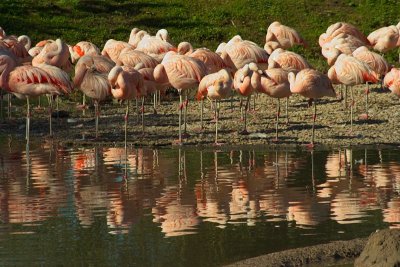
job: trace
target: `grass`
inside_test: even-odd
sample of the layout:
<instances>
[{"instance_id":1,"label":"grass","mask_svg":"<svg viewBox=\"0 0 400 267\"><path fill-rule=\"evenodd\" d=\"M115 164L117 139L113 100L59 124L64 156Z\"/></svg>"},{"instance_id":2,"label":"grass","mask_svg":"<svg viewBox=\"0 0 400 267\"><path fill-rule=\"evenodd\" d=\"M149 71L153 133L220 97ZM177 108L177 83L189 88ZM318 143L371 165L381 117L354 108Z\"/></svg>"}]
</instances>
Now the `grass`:
<instances>
[{"instance_id":1,"label":"grass","mask_svg":"<svg viewBox=\"0 0 400 267\"><path fill-rule=\"evenodd\" d=\"M93 42L101 48L107 40L111 38L128 41L131 28L137 27L148 31L154 34L159 28L167 28L175 45L181 41L189 41L196 47L207 47L214 50L220 42L229 40L232 36L239 34L245 39L249 39L263 46L267 27L272 22L277 20L298 30L310 45L310 49L296 48L292 50L305 56L312 65L325 72L328 67L324 59L321 55L317 40L320 34L324 32L329 25L338 21L345 21L356 25L366 34L380 27L398 23L400 19L397 0L241 0L200 0L196 1L162 0L117 1L113 0L45 0L41 1L31 0L1 0L0 5L0 26L4 28L8 34L13 34L17 35L26 34L32 38L34 43L44 39L55 38L61 38L67 42L73 44L82 40L88 40ZM398 59L397 51L392 51L386 56L391 65L397 63Z\"/></svg>"}]
</instances>

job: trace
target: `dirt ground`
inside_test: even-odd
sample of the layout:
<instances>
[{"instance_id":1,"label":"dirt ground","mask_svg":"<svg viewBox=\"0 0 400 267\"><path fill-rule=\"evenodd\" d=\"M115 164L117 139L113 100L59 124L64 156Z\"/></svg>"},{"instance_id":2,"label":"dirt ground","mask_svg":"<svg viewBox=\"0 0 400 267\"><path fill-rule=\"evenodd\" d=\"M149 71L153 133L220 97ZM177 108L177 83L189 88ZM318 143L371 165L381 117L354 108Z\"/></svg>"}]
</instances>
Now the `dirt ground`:
<instances>
[{"instance_id":1,"label":"dirt ground","mask_svg":"<svg viewBox=\"0 0 400 267\"><path fill-rule=\"evenodd\" d=\"M375 144L398 145L400 141L399 129L400 123L399 109L400 103L399 99L386 90L382 90L377 86L373 86L369 95L369 120L364 120L358 117L365 112L364 93L366 86L358 86L353 89L355 101L353 131L350 131L350 89L348 90L347 107L344 100L332 98L325 98L317 100L317 111L315 137L316 145L332 147L362 144ZM279 141L275 142L275 132L276 100L264 95L259 94L256 98L256 107L253 111L254 100L250 101L251 110L248 114L248 135L241 134L244 122L241 118L239 106L239 98L235 96L232 102L232 108L230 99L222 101L220 108L219 131L219 142L223 144L241 145L260 144L299 146L307 144L311 141L311 133L313 108L309 108L306 99L298 95L291 96L289 100L288 117L289 124L286 123L285 106L285 99L281 99L281 109L279 125ZM76 107L76 103L68 100L62 100L60 107L60 117L53 119L54 138L66 145L89 145L95 143L107 145L114 145L124 143L124 118L125 106L111 101L102 104L99 125L99 138L95 140L95 130L94 109L91 105L84 116ZM144 118L145 128L143 135L140 120L135 113L135 103L131 103L130 115L128 127L128 141L129 145L148 146L166 146L173 145L178 138L178 97L170 93L157 109L157 114L154 114L150 98L146 101ZM213 118L213 111L209 101L205 101L204 114L204 130L200 131L200 103L196 101L189 101L188 112L187 136L184 140L184 145L210 145L214 144L215 124ZM11 119L7 119L7 108L3 109L3 119L0 124L0 134L14 134L23 138L25 134L25 106L20 100L20 105L13 106ZM31 124L31 138L40 137L48 137L48 113L47 108L38 108L33 104ZM339 95L339 86L335 89Z\"/></svg>"}]
</instances>

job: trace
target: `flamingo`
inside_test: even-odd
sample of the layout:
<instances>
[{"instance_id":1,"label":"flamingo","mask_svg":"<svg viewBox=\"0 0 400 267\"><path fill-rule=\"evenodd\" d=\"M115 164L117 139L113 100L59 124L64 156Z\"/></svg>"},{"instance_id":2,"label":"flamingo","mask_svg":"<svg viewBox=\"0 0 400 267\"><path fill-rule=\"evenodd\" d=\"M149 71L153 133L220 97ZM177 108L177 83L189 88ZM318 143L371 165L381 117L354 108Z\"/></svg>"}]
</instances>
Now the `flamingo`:
<instances>
[{"instance_id":1,"label":"flamingo","mask_svg":"<svg viewBox=\"0 0 400 267\"><path fill-rule=\"evenodd\" d=\"M141 51L135 50L131 47L127 47L127 48L122 49L115 61L118 64L135 68L140 62L142 65L142 67L149 68L155 68L159 63L157 60Z\"/></svg>"},{"instance_id":2,"label":"flamingo","mask_svg":"<svg viewBox=\"0 0 400 267\"><path fill-rule=\"evenodd\" d=\"M296 93L308 98L309 98L309 103L313 102L314 106L314 110L312 130L312 137L310 145L312 148L314 145L314 134L315 130L316 110L316 99L326 96L329 97L335 97L336 95L331 82L329 78L325 75L316 70L310 69L304 69L296 74L292 72L289 73L288 78L290 85L290 90L292 93Z\"/></svg>"},{"instance_id":3,"label":"flamingo","mask_svg":"<svg viewBox=\"0 0 400 267\"><path fill-rule=\"evenodd\" d=\"M287 71L292 71L294 70L299 71L303 69L310 68L311 68L309 63L300 55L296 53L290 51L286 51L280 48L277 49L273 51L268 60L268 69L277 68L281 68Z\"/></svg>"},{"instance_id":4,"label":"flamingo","mask_svg":"<svg viewBox=\"0 0 400 267\"><path fill-rule=\"evenodd\" d=\"M322 47L324 44L329 42L337 36L343 33L349 35L353 36L361 41L362 41L363 45L369 45L369 41L365 35L356 27L348 23L344 22L338 22L334 24L333 24L328 27L326 32L320 35L319 40L319 45Z\"/></svg>"},{"instance_id":5,"label":"flamingo","mask_svg":"<svg viewBox=\"0 0 400 267\"><path fill-rule=\"evenodd\" d=\"M100 55L101 53L98 47L94 44L90 42L86 41L81 41L76 44L77 45L71 46L69 46L69 50L72 63L76 63L79 59L81 57L85 55L95 56L96 55Z\"/></svg>"},{"instance_id":6,"label":"flamingo","mask_svg":"<svg viewBox=\"0 0 400 267\"><path fill-rule=\"evenodd\" d=\"M400 69L398 68L392 68L385 76L383 81L383 85L389 89L392 93L400 97Z\"/></svg>"},{"instance_id":7,"label":"flamingo","mask_svg":"<svg viewBox=\"0 0 400 267\"><path fill-rule=\"evenodd\" d=\"M69 94L72 90L72 85L67 74L60 69L59 68L44 64L37 67L29 65L21 66L17 66L16 62L10 57L6 55L0 55L0 69L1 73L0 78L0 87L20 98L26 98L27 102L26 133L26 137L27 143L29 143L30 123L30 108L29 101L30 97L35 97L44 94L56 95ZM52 133L50 127L50 135Z\"/></svg>"},{"instance_id":8,"label":"flamingo","mask_svg":"<svg viewBox=\"0 0 400 267\"><path fill-rule=\"evenodd\" d=\"M286 49L290 48L297 44L302 46L307 47L307 44L297 31L290 27L284 25L279 22L275 21L276 22L271 23L267 30L266 39L266 47L268 47L267 51L270 55L275 48L281 48Z\"/></svg>"},{"instance_id":9,"label":"flamingo","mask_svg":"<svg viewBox=\"0 0 400 267\"><path fill-rule=\"evenodd\" d=\"M198 85L203 77L206 75L206 68L204 64L200 61L196 59L183 55L179 55L174 52L168 52L165 56L163 60L154 70L154 77L157 82L164 84L170 84L177 89L180 97L179 116L179 144L182 144L182 133L181 129L182 111L182 91L192 88ZM186 126L186 119L185 124Z\"/></svg>"},{"instance_id":10,"label":"flamingo","mask_svg":"<svg viewBox=\"0 0 400 267\"><path fill-rule=\"evenodd\" d=\"M244 66L235 73L234 80L234 89L240 96L247 97L245 108L244 117L244 130L240 133L244 134L248 134L247 127L247 110L249 103L251 95L255 92L260 85L260 74L258 71L257 65L255 63L251 63Z\"/></svg>"},{"instance_id":11,"label":"flamingo","mask_svg":"<svg viewBox=\"0 0 400 267\"><path fill-rule=\"evenodd\" d=\"M290 90L290 85L288 79L288 72L281 68L274 68L263 71L261 75L260 86L258 87L258 91L265 94L269 96L277 99L276 125L276 132L275 141L278 141L278 127L280 111L280 99L283 98L289 99L287 98L292 94ZM286 105L286 119L287 117L287 113L288 105Z\"/></svg>"},{"instance_id":12,"label":"flamingo","mask_svg":"<svg viewBox=\"0 0 400 267\"><path fill-rule=\"evenodd\" d=\"M131 31L130 36L128 42L133 48L136 48L138 43L142 40L144 36L149 35L146 31L138 29L139 28L133 28Z\"/></svg>"},{"instance_id":13,"label":"flamingo","mask_svg":"<svg viewBox=\"0 0 400 267\"><path fill-rule=\"evenodd\" d=\"M91 56L87 55L80 58L76 64L75 69L74 86L79 88L85 95L95 100L95 110L96 120L95 124L96 130L96 138L98 138L98 134L99 108L99 102L105 100L111 93L111 86L108 80L108 75L111 70L115 64L109 59L103 56Z\"/></svg>"},{"instance_id":14,"label":"flamingo","mask_svg":"<svg viewBox=\"0 0 400 267\"><path fill-rule=\"evenodd\" d=\"M359 60L352 56L341 54L337 59L334 65L329 69L328 74L329 79L334 83L339 83L343 84L347 86L352 86L369 82L376 83L379 79L378 75L365 63ZM351 130L352 132L353 118L353 107L354 103L353 96L353 92L351 88L351 101L352 99L351 108Z\"/></svg>"},{"instance_id":15,"label":"flamingo","mask_svg":"<svg viewBox=\"0 0 400 267\"><path fill-rule=\"evenodd\" d=\"M199 85L197 96L197 100L202 100L207 97L208 99L215 101L215 144L218 145L218 131L219 109L219 105L218 101L225 98L229 97L232 91L233 87L233 81L231 76L226 69L222 69L215 73L210 74L203 77Z\"/></svg>"},{"instance_id":16,"label":"flamingo","mask_svg":"<svg viewBox=\"0 0 400 267\"><path fill-rule=\"evenodd\" d=\"M154 96L153 106L155 115L157 113L156 108L157 96L157 92L162 92L164 93L168 85L166 84L162 84L157 82L154 77L154 68L140 68L138 69L139 73L143 76L144 82L144 86L143 84L144 89L142 93L143 97L145 95L153 94ZM142 105L142 112L144 112L144 108Z\"/></svg>"},{"instance_id":17,"label":"flamingo","mask_svg":"<svg viewBox=\"0 0 400 267\"><path fill-rule=\"evenodd\" d=\"M241 68L245 65L251 63L255 63L261 69L267 66L268 60L268 55L266 51L253 42L247 40L243 40L239 35L235 35L229 42L225 44L220 45L216 52L221 54L226 51L227 56L229 56L232 61L237 69Z\"/></svg>"},{"instance_id":18,"label":"flamingo","mask_svg":"<svg viewBox=\"0 0 400 267\"><path fill-rule=\"evenodd\" d=\"M385 27L380 28L374 31L368 35L368 39L370 43L374 50L376 50L382 53L384 53L397 47L400 46L400 31L399 33L400 26L400 22L397 26L393 25L392 25Z\"/></svg>"},{"instance_id":19,"label":"flamingo","mask_svg":"<svg viewBox=\"0 0 400 267\"><path fill-rule=\"evenodd\" d=\"M137 97L138 93L143 87L143 78L141 74L133 68L124 66L119 66L117 65L112 68L108 75L108 80L111 86L111 93L115 99L120 100L126 101L126 110L124 119L125 121L125 147L126 149L127 135L127 124L129 112L129 100Z\"/></svg>"},{"instance_id":20,"label":"flamingo","mask_svg":"<svg viewBox=\"0 0 400 267\"><path fill-rule=\"evenodd\" d=\"M60 68L67 72L71 72L72 68L71 62L69 61L70 55L68 46L60 39L58 39L54 42L48 42L40 52L39 54L32 59L32 65L35 66L45 63L46 64L55 66Z\"/></svg>"},{"instance_id":21,"label":"flamingo","mask_svg":"<svg viewBox=\"0 0 400 267\"><path fill-rule=\"evenodd\" d=\"M137 45L136 49L143 52L148 55L152 56L154 58L159 62L161 62L166 53L170 51L176 51L176 49L172 44L167 41L168 37L168 33L165 29L158 31L156 36L145 35L140 41Z\"/></svg>"},{"instance_id":22,"label":"flamingo","mask_svg":"<svg viewBox=\"0 0 400 267\"><path fill-rule=\"evenodd\" d=\"M379 77L383 77L389 70L389 65L385 59L380 55L374 52L368 50L368 48L364 46L358 48L353 52L353 56L359 60L367 64ZM367 88L365 92L366 113L364 117L368 120L368 101L369 89L369 85L367 82Z\"/></svg>"},{"instance_id":23,"label":"flamingo","mask_svg":"<svg viewBox=\"0 0 400 267\"><path fill-rule=\"evenodd\" d=\"M134 48L133 46L128 43L122 41L118 41L113 39L109 39L105 44L102 51L101 50L101 55L107 57L116 63L117 63L117 60L121 52L124 48Z\"/></svg>"}]
</instances>

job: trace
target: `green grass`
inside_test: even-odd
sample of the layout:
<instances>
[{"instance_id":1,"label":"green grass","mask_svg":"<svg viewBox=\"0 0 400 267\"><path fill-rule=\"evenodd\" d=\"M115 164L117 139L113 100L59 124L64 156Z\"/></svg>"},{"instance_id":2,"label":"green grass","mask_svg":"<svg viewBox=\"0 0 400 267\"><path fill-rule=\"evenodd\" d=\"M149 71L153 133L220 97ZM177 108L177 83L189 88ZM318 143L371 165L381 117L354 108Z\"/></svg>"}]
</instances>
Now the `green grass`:
<instances>
[{"instance_id":1,"label":"green grass","mask_svg":"<svg viewBox=\"0 0 400 267\"><path fill-rule=\"evenodd\" d=\"M82 40L90 40L102 48L106 40L111 38L128 41L131 28L137 27L148 31L154 34L159 28L166 28L170 33L172 41L176 44L182 41L189 41L196 47L204 46L214 50L220 42L229 40L232 36L239 34L245 39L249 39L263 46L267 27L272 22L277 20L298 30L310 45L310 49L296 48L292 49L305 56L311 64L321 70L327 70L327 65L321 55L317 40L320 34L325 31L328 26L338 21L345 21L356 25L366 34L380 27L398 23L400 19L400 12L397 0L242 0L201 0L197 1L161 0L152 1L148 0L132 1L123 0L119 1L111 0L58 0L54 1L46 0L39 1L33 0L1 0L0 5L1 14L0 24L8 34L27 34L32 38L34 43L44 39L53 38L61 38L67 42L72 44ZM391 64L397 63L398 59L397 51L393 51L386 56Z\"/></svg>"}]
</instances>

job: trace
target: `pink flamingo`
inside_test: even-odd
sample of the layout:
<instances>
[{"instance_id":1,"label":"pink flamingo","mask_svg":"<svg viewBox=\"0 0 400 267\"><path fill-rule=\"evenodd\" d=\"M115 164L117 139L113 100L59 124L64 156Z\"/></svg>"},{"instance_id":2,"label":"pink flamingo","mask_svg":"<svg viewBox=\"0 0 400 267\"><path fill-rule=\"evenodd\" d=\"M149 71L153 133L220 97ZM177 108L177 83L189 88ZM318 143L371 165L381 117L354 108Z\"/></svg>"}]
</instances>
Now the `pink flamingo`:
<instances>
[{"instance_id":1,"label":"pink flamingo","mask_svg":"<svg viewBox=\"0 0 400 267\"><path fill-rule=\"evenodd\" d=\"M197 100L202 100L207 97L208 99L215 101L215 144L218 145L218 131L219 109L219 105L218 101L225 98L229 97L232 91L233 87L233 81L231 76L226 69L219 70L221 71L204 76L199 85L197 96Z\"/></svg>"},{"instance_id":2,"label":"pink flamingo","mask_svg":"<svg viewBox=\"0 0 400 267\"><path fill-rule=\"evenodd\" d=\"M138 43L142 40L144 36L149 35L146 31L138 29L139 28L133 28L131 31L130 36L128 42L133 48L136 48Z\"/></svg>"},{"instance_id":3,"label":"pink flamingo","mask_svg":"<svg viewBox=\"0 0 400 267\"><path fill-rule=\"evenodd\" d=\"M0 55L0 68L1 72L0 79L0 87L20 98L26 98L27 102L26 133L26 139L29 144L30 122L30 108L29 101L30 97L35 97L44 94L56 95L69 94L73 88L68 75L59 68L47 65L39 65L39 67L35 67L30 65L21 66L17 66L16 62L10 57L6 55ZM51 127L51 120L50 123L50 134L52 134Z\"/></svg>"},{"instance_id":4,"label":"pink flamingo","mask_svg":"<svg viewBox=\"0 0 400 267\"><path fill-rule=\"evenodd\" d=\"M81 56L88 55L93 56L101 54L100 49L94 44L90 42L86 41L81 41L76 44L77 45L71 46L69 46L69 50L71 58L72 63L74 63L78 61Z\"/></svg>"},{"instance_id":5,"label":"pink flamingo","mask_svg":"<svg viewBox=\"0 0 400 267\"><path fill-rule=\"evenodd\" d=\"M122 41L118 41L113 39L109 39L105 44L102 51L101 50L101 55L107 57L116 63L119 56L121 52L124 48L134 48L130 44Z\"/></svg>"},{"instance_id":6,"label":"pink flamingo","mask_svg":"<svg viewBox=\"0 0 400 267\"><path fill-rule=\"evenodd\" d=\"M268 60L268 69L277 68L281 68L287 71L292 71L294 70L299 71L303 69L310 68L310 64L300 55L290 51L286 51L280 48L278 48L271 54Z\"/></svg>"},{"instance_id":7,"label":"pink flamingo","mask_svg":"<svg viewBox=\"0 0 400 267\"><path fill-rule=\"evenodd\" d=\"M277 99L276 123L276 132L275 141L278 141L278 127L280 111L280 99L283 98L289 99L287 98L292 94L290 90L290 85L288 79L288 72L281 68L274 68L263 71L261 75L260 85L258 89L259 92L266 94L269 96ZM288 121L287 113L288 105L286 105L286 117Z\"/></svg>"},{"instance_id":8,"label":"pink flamingo","mask_svg":"<svg viewBox=\"0 0 400 267\"><path fill-rule=\"evenodd\" d=\"M374 52L368 50L368 48L364 46L358 48L353 52L353 56L359 60L367 64L379 77L383 77L389 70L389 65L385 59L380 55ZM361 116L368 120L368 103L369 87L369 83L367 83L367 88L365 92L366 114Z\"/></svg>"},{"instance_id":9,"label":"pink flamingo","mask_svg":"<svg viewBox=\"0 0 400 267\"><path fill-rule=\"evenodd\" d=\"M400 46L400 31L399 33L400 26L400 22L397 26L391 25L387 27L383 27L376 30L371 33L367 37L370 43L373 48L374 49L382 53L384 53L397 47Z\"/></svg>"},{"instance_id":10,"label":"pink flamingo","mask_svg":"<svg viewBox=\"0 0 400 267\"><path fill-rule=\"evenodd\" d=\"M182 144L182 134L181 127L183 102L182 99L182 91L187 90L196 86L200 83L201 79L206 75L206 67L201 61L187 56L175 54L174 52L170 52L165 55L163 60L154 70L154 77L156 81L162 84L170 84L177 89L180 97L179 114L179 143ZM186 119L185 121L185 127L186 125Z\"/></svg>"},{"instance_id":11,"label":"pink flamingo","mask_svg":"<svg viewBox=\"0 0 400 267\"><path fill-rule=\"evenodd\" d=\"M277 48L281 48L286 49L293 47L295 45L299 45L307 47L307 44L297 31L290 27L284 25L279 22L275 21L276 22L271 23L267 30L266 39L266 45L263 47L266 48L267 47L266 51L270 54Z\"/></svg>"},{"instance_id":12,"label":"pink flamingo","mask_svg":"<svg viewBox=\"0 0 400 267\"><path fill-rule=\"evenodd\" d=\"M133 48L130 47L122 49L119 55L116 60L116 63L122 65L131 67L135 68L137 65L141 63L142 67L149 68L155 68L159 63L157 60L141 51L135 50Z\"/></svg>"},{"instance_id":13,"label":"pink flamingo","mask_svg":"<svg viewBox=\"0 0 400 267\"><path fill-rule=\"evenodd\" d=\"M93 99L95 103L95 110L96 120L95 124L96 132L96 138L98 138L98 124L100 112L98 107L100 106L99 102L105 100L111 93L111 86L108 80L108 75L111 70L115 64L109 59L103 56L89 56L87 55L80 58L76 64L75 69L74 86L79 88L85 95Z\"/></svg>"},{"instance_id":14,"label":"pink flamingo","mask_svg":"<svg viewBox=\"0 0 400 267\"><path fill-rule=\"evenodd\" d=\"M172 44L167 41L169 39L168 36L168 32L164 29L162 29L157 32L156 36L145 35L140 41L137 45L136 49L143 52L148 55L152 56L154 58L159 62L161 62L166 53L170 51L176 51L176 49Z\"/></svg>"},{"instance_id":15,"label":"pink flamingo","mask_svg":"<svg viewBox=\"0 0 400 267\"><path fill-rule=\"evenodd\" d=\"M72 68L71 62L69 60L70 56L69 49L66 43L65 43L60 39L58 39L54 42L48 42L44 47L39 54L32 59L32 65L35 66L45 63L46 64L55 66L60 68L67 72L71 72Z\"/></svg>"},{"instance_id":16,"label":"pink flamingo","mask_svg":"<svg viewBox=\"0 0 400 267\"><path fill-rule=\"evenodd\" d=\"M350 55L359 47L365 45L364 42L353 36L345 33L341 33L336 35L333 39L323 45L321 50L322 54L327 60L329 66L332 66L335 62L338 56L343 53L344 54Z\"/></svg>"},{"instance_id":17,"label":"pink flamingo","mask_svg":"<svg viewBox=\"0 0 400 267\"><path fill-rule=\"evenodd\" d=\"M383 85L389 89L392 93L400 97L400 69L398 68L392 68L385 76L383 81Z\"/></svg>"},{"instance_id":18,"label":"pink flamingo","mask_svg":"<svg viewBox=\"0 0 400 267\"><path fill-rule=\"evenodd\" d=\"M337 22L337 23L330 25L327 29L326 33L321 34L319 38L319 45L322 47L324 44L329 42L337 36L343 33L349 35L353 36L363 42L362 46L363 45L369 45L369 42L366 36L356 27L348 23L342 22Z\"/></svg>"},{"instance_id":19,"label":"pink flamingo","mask_svg":"<svg viewBox=\"0 0 400 267\"><path fill-rule=\"evenodd\" d=\"M235 35L228 43L222 43L218 48L216 52L221 53L226 52L229 57L235 65L236 69L240 69L245 65L251 63L255 63L260 69L264 69L267 65L268 61L268 55L266 51L253 42L247 40L243 40L239 35Z\"/></svg>"},{"instance_id":20,"label":"pink flamingo","mask_svg":"<svg viewBox=\"0 0 400 267\"><path fill-rule=\"evenodd\" d=\"M314 105L314 113L313 118L312 133L311 146L314 146L314 138L316 115L316 99L326 96L329 97L335 97L336 95L331 82L327 76L323 74L316 70L310 69L304 69L297 73L297 76L294 72L289 73L288 78L290 85L290 91L301 95L309 99L309 105L312 101Z\"/></svg>"},{"instance_id":21,"label":"pink flamingo","mask_svg":"<svg viewBox=\"0 0 400 267\"><path fill-rule=\"evenodd\" d=\"M362 62L354 57L343 54L341 54L337 59L334 65L329 69L328 74L330 80L335 84L343 84L347 86L352 86L369 82L376 83L379 78L377 74L373 71L371 69L366 63ZM352 132L353 118L353 109L354 103L353 94L353 90L351 89L351 130Z\"/></svg>"},{"instance_id":22,"label":"pink flamingo","mask_svg":"<svg viewBox=\"0 0 400 267\"><path fill-rule=\"evenodd\" d=\"M127 124L129 112L129 100L137 97L138 93L143 87L143 78L141 74L133 68L124 66L116 66L111 69L108 75L108 80L111 86L111 93L116 100L126 101L126 110L124 119L125 121L125 145L126 147L127 135Z\"/></svg>"},{"instance_id":23,"label":"pink flamingo","mask_svg":"<svg viewBox=\"0 0 400 267\"><path fill-rule=\"evenodd\" d=\"M236 72L234 78L234 89L239 95L247 98L245 106L244 119L244 130L240 133L244 134L248 134L247 127L247 110L249 103L251 95L259 88L260 84L260 73L258 72L258 68L255 63L247 64L237 71ZM242 105L241 107L241 113L242 111Z\"/></svg>"},{"instance_id":24,"label":"pink flamingo","mask_svg":"<svg viewBox=\"0 0 400 267\"><path fill-rule=\"evenodd\" d=\"M148 95L153 94L154 97L153 102L154 113L156 114L157 113L156 109L157 101L157 94L160 93L160 95L165 93L165 91L168 86L167 84L162 84L157 82L154 77L154 68L140 68L138 69L139 73L143 76L144 81L144 85L143 85L145 93L141 93L144 95ZM142 107L142 112L144 112L144 107Z\"/></svg>"}]
</instances>

